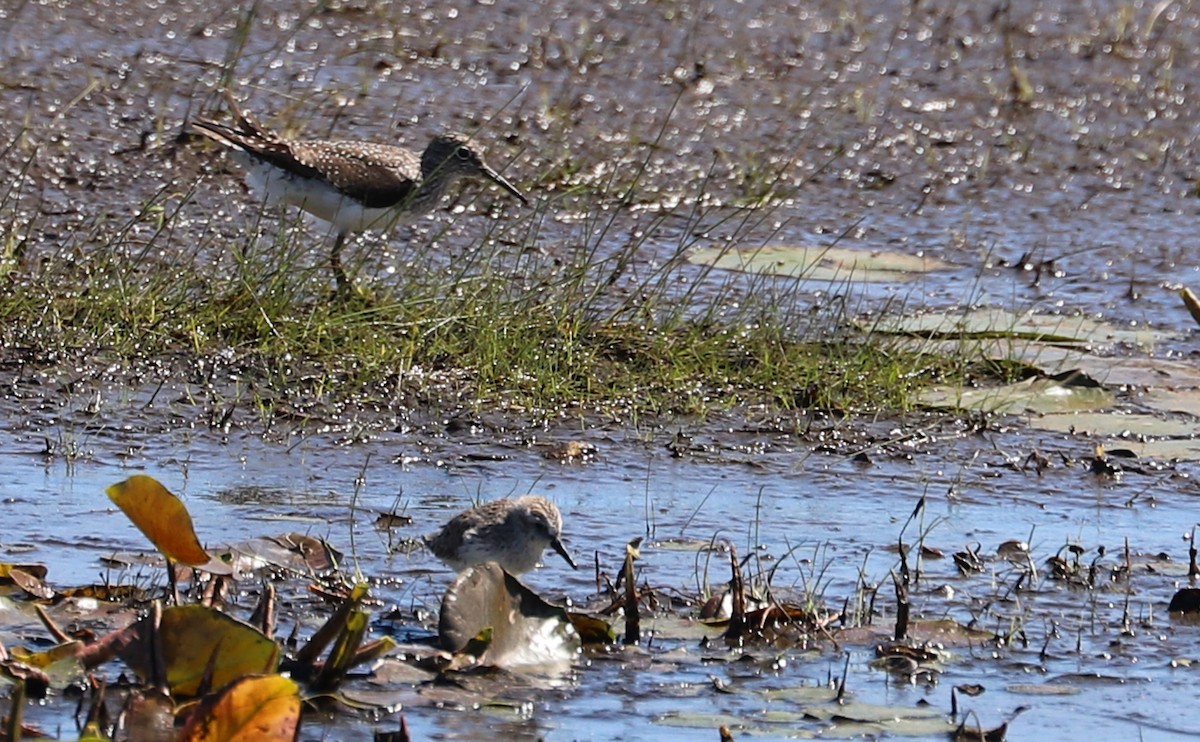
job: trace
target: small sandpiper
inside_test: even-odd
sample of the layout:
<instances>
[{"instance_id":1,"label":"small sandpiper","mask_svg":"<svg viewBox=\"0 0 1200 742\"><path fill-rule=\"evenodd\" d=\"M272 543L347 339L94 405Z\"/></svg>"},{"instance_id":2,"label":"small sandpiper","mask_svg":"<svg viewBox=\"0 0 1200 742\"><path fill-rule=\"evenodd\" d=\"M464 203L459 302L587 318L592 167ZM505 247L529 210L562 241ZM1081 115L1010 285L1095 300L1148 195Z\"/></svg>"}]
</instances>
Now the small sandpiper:
<instances>
[{"instance_id":1,"label":"small sandpiper","mask_svg":"<svg viewBox=\"0 0 1200 742\"><path fill-rule=\"evenodd\" d=\"M466 137L456 134L436 135L421 154L396 146L360 141L316 140L293 141L272 133L239 109L234 98L226 95L236 126L229 126L205 119L192 122L192 130L225 146L246 169L248 181L270 206L293 205L331 224L337 235L329 258L339 292L344 295L351 286L341 262L341 250L349 234L368 228L384 228L432 211L451 184L459 178L484 178L497 184L527 206L527 197L486 163L481 150Z\"/></svg>"},{"instance_id":2,"label":"small sandpiper","mask_svg":"<svg viewBox=\"0 0 1200 742\"><path fill-rule=\"evenodd\" d=\"M540 496L528 495L515 499L504 498L488 502L454 516L438 533L427 536L424 541L436 557L458 572L483 562L495 562L511 574L517 575L533 570L547 546L552 547L574 569L579 568L560 540L563 520L559 510L550 500Z\"/></svg>"}]
</instances>

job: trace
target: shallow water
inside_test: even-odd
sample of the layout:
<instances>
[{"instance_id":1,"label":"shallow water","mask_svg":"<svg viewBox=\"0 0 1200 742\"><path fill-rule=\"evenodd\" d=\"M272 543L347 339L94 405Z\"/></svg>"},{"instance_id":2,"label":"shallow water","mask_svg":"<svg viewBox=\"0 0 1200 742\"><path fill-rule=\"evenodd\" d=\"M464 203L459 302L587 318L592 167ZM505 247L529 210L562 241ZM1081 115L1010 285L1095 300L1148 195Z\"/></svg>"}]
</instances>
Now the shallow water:
<instances>
[{"instance_id":1,"label":"shallow water","mask_svg":"<svg viewBox=\"0 0 1200 742\"><path fill-rule=\"evenodd\" d=\"M1025 617L1028 648L957 647L939 684L910 685L870 666L870 646L849 646L848 689L860 701L910 708L923 700L947 712L951 685L980 682L987 693L959 701L992 727L1019 705L1033 706L1011 725L1012 738L1072 739L1082 730L1105 737L1154 739L1200 732L1196 718L1178 699L1193 685L1192 670L1170 667L1172 659L1191 656L1195 626L1174 626L1164 610L1187 565L1158 564L1160 575L1139 569L1131 582L1091 591L1069 589L1041 572L1034 588L1005 599L1015 569L994 557L996 546L1008 539L1028 539L1038 565L1067 542L1082 545L1090 561L1104 545L1103 565L1119 564L1126 539L1139 563L1161 552L1186 561L1186 500L1198 492L1193 480L1157 471L1113 481L1094 477L1080 464L1035 475L1003 468L1006 458L1025 450L1020 438L949 438L907 457L883 457L867 467L840 455L812 453L804 446L747 457L754 465L674 459L664 446L674 432L659 431L602 440L599 460L584 465L547 461L539 451L507 449L505 462L465 461L462 455L500 450L472 441L441 440L434 452L397 464L415 445L399 437L343 447L317 436L288 449L250 437L223 443L195 435L184 445L154 444L155 453L116 457L103 445L74 465L21 452L37 450L38 440L5 432L0 470L6 504L5 558L46 563L53 585L83 584L97 579L99 558L113 551L143 551L144 539L109 503L102 488L140 470L153 474L186 498L202 539L212 545L296 530L321 536L354 557L364 576L389 579L374 594L400 612L374 628L406 638L425 635L451 574L424 551L388 555L387 536L373 528L374 514L400 505L415 521L392 536L427 533L473 500L534 490L550 495L565 513L567 542L584 568L573 573L554 555L526 581L544 594L586 603L594 589L589 566L595 553L607 570L615 567L629 538L644 536L642 581L661 590L697 594L707 555L669 546L676 539L727 538L739 551L782 560L772 584L786 595L812 583L815 564L827 606L838 610L861 578L881 584L877 622L885 634L891 623L888 572L897 565L892 545L917 500L926 494L926 543L951 552L977 542L991 559L983 576L961 577L949 559L924 561L924 581L913 597L916 612L926 617L980 618L980 628L1006 630L1006 616ZM803 707L762 693L801 686L820 686L841 673L845 655L822 641L811 651L748 647L749 663L732 652L678 638L668 628L645 650L582 661L550 690L499 680L490 692L523 704L515 709L469 707L490 693L439 706L436 688L410 694L403 711L416 738L474 739L500 723L520 739L684 739L708 732L651 721L672 714L752 725L769 739L818 731L815 722L760 722L767 711L798 711ZM369 738L338 716L324 721L341 738ZM706 573L714 585L727 579L726 558L714 555ZM1120 635L1120 613L1127 594L1135 621L1129 636ZM1046 441L1042 452L1080 453L1065 441ZM1032 695L1044 683L1071 695ZM725 681L725 692L713 691L712 676ZM937 590L945 584L956 590L951 600ZM315 718L305 734L319 736Z\"/></svg>"}]
</instances>

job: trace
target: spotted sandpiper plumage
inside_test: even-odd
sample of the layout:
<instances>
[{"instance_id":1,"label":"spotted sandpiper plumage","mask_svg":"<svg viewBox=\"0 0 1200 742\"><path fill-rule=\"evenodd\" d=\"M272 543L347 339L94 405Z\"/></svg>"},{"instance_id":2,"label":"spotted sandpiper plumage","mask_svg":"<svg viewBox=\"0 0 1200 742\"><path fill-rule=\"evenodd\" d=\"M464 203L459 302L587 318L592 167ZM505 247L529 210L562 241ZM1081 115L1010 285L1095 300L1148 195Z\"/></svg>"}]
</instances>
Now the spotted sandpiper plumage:
<instances>
[{"instance_id":1,"label":"spotted sandpiper plumage","mask_svg":"<svg viewBox=\"0 0 1200 742\"><path fill-rule=\"evenodd\" d=\"M337 235L329 258L340 295L347 293L351 284L341 264L341 251L349 234L368 228L384 228L432 211L453 181L462 178L481 178L493 181L526 205L528 201L521 192L486 163L481 150L466 137L456 134L435 135L421 154L397 146L350 140L291 140L272 133L239 109L231 95L226 95L236 125L230 126L204 119L192 122L193 130L225 146L245 168L248 181L269 205L294 205L332 225Z\"/></svg>"}]
</instances>

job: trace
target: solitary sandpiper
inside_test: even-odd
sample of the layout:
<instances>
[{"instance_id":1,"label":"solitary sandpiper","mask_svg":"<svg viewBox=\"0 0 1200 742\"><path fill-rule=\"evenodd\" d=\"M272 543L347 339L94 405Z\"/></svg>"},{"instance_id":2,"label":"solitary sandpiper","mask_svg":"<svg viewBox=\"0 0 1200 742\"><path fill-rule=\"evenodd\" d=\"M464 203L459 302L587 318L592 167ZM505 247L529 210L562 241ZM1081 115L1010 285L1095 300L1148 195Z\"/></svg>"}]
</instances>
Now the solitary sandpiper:
<instances>
[{"instance_id":1,"label":"solitary sandpiper","mask_svg":"<svg viewBox=\"0 0 1200 742\"><path fill-rule=\"evenodd\" d=\"M362 141L290 140L270 132L239 108L231 95L226 95L236 126L204 120L192 122L193 130L227 147L246 170L249 183L270 206L291 204L331 224L337 232L330 259L340 296L348 293L351 284L341 264L341 250L349 234L368 228L384 228L429 212L437 205L450 184L458 178L483 178L493 181L527 206L526 196L485 162L481 151L466 137L456 134L435 135L421 155L397 146Z\"/></svg>"}]
</instances>

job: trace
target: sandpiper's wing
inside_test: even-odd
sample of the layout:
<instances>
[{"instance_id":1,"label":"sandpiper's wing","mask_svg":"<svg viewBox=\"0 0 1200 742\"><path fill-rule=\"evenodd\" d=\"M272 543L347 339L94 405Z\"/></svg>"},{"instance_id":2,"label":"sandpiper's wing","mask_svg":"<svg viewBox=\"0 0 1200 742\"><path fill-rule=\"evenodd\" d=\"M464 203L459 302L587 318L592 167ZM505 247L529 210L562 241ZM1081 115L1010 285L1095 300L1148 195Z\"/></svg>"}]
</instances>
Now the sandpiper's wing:
<instances>
[{"instance_id":1,"label":"sandpiper's wing","mask_svg":"<svg viewBox=\"0 0 1200 742\"><path fill-rule=\"evenodd\" d=\"M279 136L268 130L239 108L232 96L226 92L226 98L236 125L230 126L209 120L192 121L192 130L239 152L299 177L326 182L339 191L371 208L387 208L404 202L412 196L416 183L421 178L420 159L417 155L399 147L361 142L331 141L292 141Z\"/></svg>"},{"instance_id":2,"label":"sandpiper's wing","mask_svg":"<svg viewBox=\"0 0 1200 742\"><path fill-rule=\"evenodd\" d=\"M429 549L439 558L456 558L456 553L463 543L471 539L481 526L486 525L489 520L495 517L490 514L496 509L495 500L476 508L472 508L454 515L438 532L426 536L424 540Z\"/></svg>"},{"instance_id":3,"label":"sandpiper's wing","mask_svg":"<svg viewBox=\"0 0 1200 742\"><path fill-rule=\"evenodd\" d=\"M334 141L291 142L289 149L292 158L301 166L319 172L322 177L347 196L354 198L370 208L387 208L404 202L411 198L421 175L419 156L399 147L366 142Z\"/></svg>"}]
</instances>

